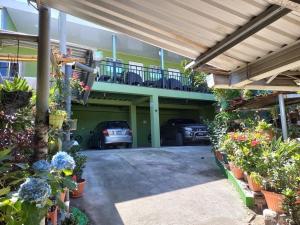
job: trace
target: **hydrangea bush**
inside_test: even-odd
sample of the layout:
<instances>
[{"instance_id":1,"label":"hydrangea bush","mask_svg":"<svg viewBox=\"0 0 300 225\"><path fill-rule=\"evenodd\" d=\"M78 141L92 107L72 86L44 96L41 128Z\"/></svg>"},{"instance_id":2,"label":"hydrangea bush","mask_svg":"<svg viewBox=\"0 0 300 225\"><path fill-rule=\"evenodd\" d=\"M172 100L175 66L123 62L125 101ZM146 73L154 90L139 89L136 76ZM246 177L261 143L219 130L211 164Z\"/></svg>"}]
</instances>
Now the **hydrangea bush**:
<instances>
[{"instance_id":1,"label":"hydrangea bush","mask_svg":"<svg viewBox=\"0 0 300 225\"><path fill-rule=\"evenodd\" d=\"M40 160L38 161L34 163L33 163L32 167L34 171L39 173L44 172L50 172L51 168L50 162L49 164L46 160Z\"/></svg>"},{"instance_id":2,"label":"hydrangea bush","mask_svg":"<svg viewBox=\"0 0 300 225\"><path fill-rule=\"evenodd\" d=\"M46 180L38 178L28 178L20 187L19 192L18 190L19 197L22 201L26 201L32 203L36 203L37 206L43 206L45 205L48 198L50 197L51 193L51 188L49 184L48 184Z\"/></svg>"},{"instance_id":3,"label":"hydrangea bush","mask_svg":"<svg viewBox=\"0 0 300 225\"><path fill-rule=\"evenodd\" d=\"M51 164L53 168L54 169L58 171L73 170L75 167L75 162L73 158L65 152L59 152L55 154L52 159Z\"/></svg>"}]
</instances>

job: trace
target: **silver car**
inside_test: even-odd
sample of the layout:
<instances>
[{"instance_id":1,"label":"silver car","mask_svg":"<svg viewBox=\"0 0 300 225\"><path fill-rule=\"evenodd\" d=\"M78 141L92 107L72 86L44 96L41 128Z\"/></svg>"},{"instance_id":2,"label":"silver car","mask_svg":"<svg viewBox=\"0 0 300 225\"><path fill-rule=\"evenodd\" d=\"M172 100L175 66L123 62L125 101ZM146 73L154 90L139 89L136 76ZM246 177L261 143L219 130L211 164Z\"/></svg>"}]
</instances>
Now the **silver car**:
<instances>
[{"instance_id":1,"label":"silver car","mask_svg":"<svg viewBox=\"0 0 300 225\"><path fill-rule=\"evenodd\" d=\"M91 139L91 147L102 149L104 149L110 146L114 146L115 147L119 146L123 146L127 148L130 148L132 144L132 132L127 122L125 121L106 121L99 123L93 131L91 131L92 136Z\"/></svg>"}]
</instances>

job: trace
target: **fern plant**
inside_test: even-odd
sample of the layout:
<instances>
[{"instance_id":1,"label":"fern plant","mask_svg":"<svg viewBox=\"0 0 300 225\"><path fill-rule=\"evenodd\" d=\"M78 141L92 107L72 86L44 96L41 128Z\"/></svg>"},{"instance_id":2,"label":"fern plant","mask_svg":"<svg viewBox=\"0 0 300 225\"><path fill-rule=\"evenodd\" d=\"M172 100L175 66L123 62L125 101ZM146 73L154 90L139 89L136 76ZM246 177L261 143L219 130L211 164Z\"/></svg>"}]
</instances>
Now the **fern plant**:
<instances>
[{"instance_id":1,"label":"fern plant","mask_svg":"<svg viewBox=\"0 0 300 225\"><path fill-rule=\"evenodd\" d=\"M1 83L0 90L2 90L8 92L22 91L26 92L31 91L31 89L27 82L24 78L20 77L15 77L12 81L6 80L5 79L2 85Z\"/></svg>"}]
</instances>

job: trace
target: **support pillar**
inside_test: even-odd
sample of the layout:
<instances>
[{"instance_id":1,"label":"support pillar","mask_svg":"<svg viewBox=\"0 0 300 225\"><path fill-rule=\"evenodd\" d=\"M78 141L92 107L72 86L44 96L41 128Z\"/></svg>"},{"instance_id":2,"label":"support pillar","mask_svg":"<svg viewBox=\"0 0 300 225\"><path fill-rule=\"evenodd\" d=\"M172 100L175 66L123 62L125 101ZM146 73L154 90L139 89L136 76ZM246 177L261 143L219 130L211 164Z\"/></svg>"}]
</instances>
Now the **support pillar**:
<instances>
[{"instance_id":1,"label":"support pillar","mask_svg":"<svg viewBox=\"0 0 300 225\"><path fill-rule=\"evenodd\" d=\"M59 12L59 47L61 54L63 54L65 55L67 51L66 46L67 33L66 28L67 30L66 23L66 14L63 12Z\"/></svg>"},{"instance_id":2,"label":"support pillar","mask_svg":"<svg viewBox=\"0 0 300 225\"><path fill-rule=\"evenodd\" d=\"M132 134L133 139L132 146L133 148L137 148L137 122L136 109L136 105L131 104L130 107L130 119Z\"/></svg>"},{"instance_id":3,"label":"support pillar","mask_svg":"<svg viewBox=\"0 0 300 225\"><path fill-rule=\"evenodd\" d=\"M112 36L112 50L113 66L113 77L112 81L115 82L116 82L117 77L115 76L117 76L116 63L117 58L116 53L116 36L114 33Z\"/></svg>"},{"instance_id":4,"label":"support pillar","mask_svg":"<svg viewBox=\"0 0 300 225\"><path fill-rule=\"evenodd\" d=\"M159 112L159 102L158 97L157 95L154 95L150 96L150 110L151 128L151 139L152 147L158 148L159 146L160 148L160 131Z\"/></svg>"},{"instance_id":5,"label":"support pillar","mask_svg":"<svg viewBox=\"0 0 300 225\"><path fill-rule=\"evenodd\" d=\"M160 64L161 70L162 70L166 69L164 67L164 49L160 49Z\"/></svg>"},{"instance_id":6,"label":"support pillar","mask_svg":"<svg viewBox=\"0 0 300 225\"><path fill-rule=\"evenodd\" d=\"M286 114L285 109L284 96L283 94L279 94L278 97L280 110L280 114L282 130L283 140L287 140L288 136L287 131L287 127Z\"/></svg>"},{"instance_id":7,"label":"support pillar","mask_svg":"<svg viewBox=\"0 0 300 225\"><path fill-rule=\"evenodd\" d=\"M50 10L42 5L39 9L39 34L38 51L37 74L36 107L35 130L35 136L34 143L35 141L34 158L35 161L46 158L48 151L48 109L49 85L50 63Z\"/></svg>"}]
</instances>

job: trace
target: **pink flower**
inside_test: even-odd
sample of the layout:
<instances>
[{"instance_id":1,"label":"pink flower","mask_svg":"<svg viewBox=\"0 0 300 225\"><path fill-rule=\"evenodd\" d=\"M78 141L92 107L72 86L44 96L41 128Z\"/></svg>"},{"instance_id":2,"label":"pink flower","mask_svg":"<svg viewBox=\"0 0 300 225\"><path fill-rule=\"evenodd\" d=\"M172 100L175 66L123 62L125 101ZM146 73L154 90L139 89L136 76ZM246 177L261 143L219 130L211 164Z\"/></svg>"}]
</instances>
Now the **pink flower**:
<instances>
[{"instance_id":1,"label":"pink flower","mask_svg":"<svg viewBox=\"0 0 300 225\"><path fill-rule=\"evenodd\" d=\"M254 147L260 143L258 140L252 140L251 142L251 146Z\"/></svg>"},{"instance_id":2,"label":"pink flower","mask_svg":"<svg viewBox=\"0 0 300 225\"><path fill-rule=\"evenodd\" d=\"M82 82L79 83L81 87L84 87L85 86L84 82L80 81Z\"/></svg>"},{"instance_id":3,"label":"pink flower","mask_svg":"<svg viewBox=\"0 0 300 225\"><path fill-rule=\"evenodd\" d=\"M79 76L77 72L73 72L72 79L76 80L79 79Z\"/></svg>"},{"instance_id":4,"label":"pink flower","mask_svg":"<svg viewBox=\"0 0 300 225\"><path fill-rule=\"evenodd\" d=\"M92 89L90 87L86 85L84 88L85 91L90 91Z\"/></svg>"}]
</instances>

